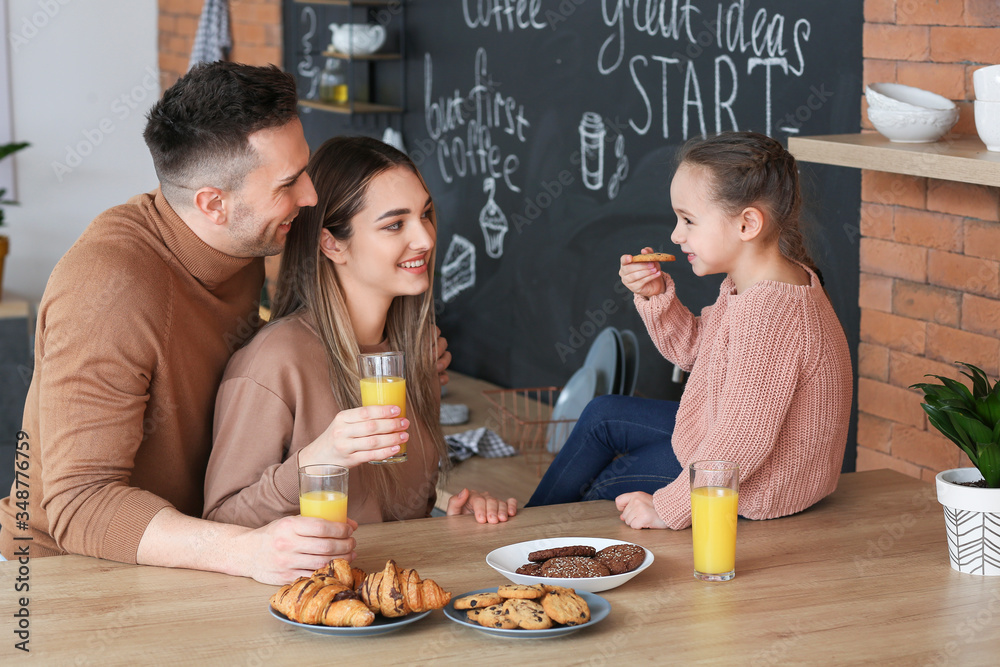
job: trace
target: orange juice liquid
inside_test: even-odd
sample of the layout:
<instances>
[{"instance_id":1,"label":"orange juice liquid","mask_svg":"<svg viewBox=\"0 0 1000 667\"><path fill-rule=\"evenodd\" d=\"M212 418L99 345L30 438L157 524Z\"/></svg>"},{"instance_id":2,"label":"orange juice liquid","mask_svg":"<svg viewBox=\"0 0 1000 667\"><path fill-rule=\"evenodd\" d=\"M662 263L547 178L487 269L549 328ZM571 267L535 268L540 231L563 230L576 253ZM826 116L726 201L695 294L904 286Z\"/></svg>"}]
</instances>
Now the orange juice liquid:
<instances>
[{"instance_id":1,"label":"orange juice liquid","mask_svg":"<svg viewBox=\"0 0 1000 667\"><path fill-rule=\"evenodd\" d=\"M692 526L694 561L694 568L697 572L707 574L721 574L733 571L735 566L735 555L738 494L730 488L722 487L700 487L692 490Z\"/></svg>"},{"instance_id":2,"label":"orange juice liquid","mask_svg":"<svg viewBox=\"0 0 1000 667\"><path fill-rule=\"evenodd\" d=\"M400 418L406 418L406 404L405 379L393 376L377 378L362 378L360 382L362 406L379 405L396 405L401 409ZM406 455L406 442L401 442L399 456Z\"/></svg>"},{"instance_id":3,"label":"orange juice liquid","mask_svg":"<svg viewBox=\"0 0 1000 667\"><path fill-rule=\"evenodd\" d=\"M309 491L300 496L300 514L304 516L321 518L331 521L345 523L347 518L347 504L348 498L347 494L337 491Z\"/></svg>"}]
</instances>

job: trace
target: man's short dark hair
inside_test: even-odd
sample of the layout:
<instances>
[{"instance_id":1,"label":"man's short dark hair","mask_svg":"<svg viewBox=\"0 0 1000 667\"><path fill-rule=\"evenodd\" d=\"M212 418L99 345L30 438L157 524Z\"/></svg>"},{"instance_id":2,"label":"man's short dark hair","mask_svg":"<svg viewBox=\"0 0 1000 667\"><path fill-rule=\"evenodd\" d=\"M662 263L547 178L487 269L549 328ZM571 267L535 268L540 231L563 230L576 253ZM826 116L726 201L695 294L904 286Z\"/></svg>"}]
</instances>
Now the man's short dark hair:
<instances>
[{"instance_id":1,"label":"man's short dark hair","mask_svg":"<svg viewBox=\"0 0 1000 667\"><path fill-rule=\"evenodd\" d=\"M228 191L238 190L247 174L257 166L257 156L247 140L250 135L261 130L283 126L297 117L297 96L295 78L273 65L257 66L220 61L196 66L169 88L147 114L147 124L144 134L163 193L173 206L184 200L184 192L211 185Z\"/></svg>"}]
</instances>

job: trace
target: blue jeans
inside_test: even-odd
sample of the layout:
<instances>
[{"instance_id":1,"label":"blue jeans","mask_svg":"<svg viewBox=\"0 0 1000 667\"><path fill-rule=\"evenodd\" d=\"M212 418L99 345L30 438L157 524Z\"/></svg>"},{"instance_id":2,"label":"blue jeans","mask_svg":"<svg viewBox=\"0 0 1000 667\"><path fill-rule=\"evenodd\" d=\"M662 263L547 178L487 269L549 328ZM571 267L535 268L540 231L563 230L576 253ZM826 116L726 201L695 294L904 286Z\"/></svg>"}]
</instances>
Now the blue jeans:
<instances>
[{"instance_id":1,"label":"blue jeans","mask_svg":"<svg viewBox=\"0 0 1000 667\"><path fill-rule=\"evenodd\" d=\"M671 441L678 406L677 402L612 395L596 397L587 405L565 444L553 461L527 504L533 506L557 504L586 500L606 499L613 500L622 493L637 491L652 493L674 480L683 470L672 449Z\"/></svg>"}]
</instances>

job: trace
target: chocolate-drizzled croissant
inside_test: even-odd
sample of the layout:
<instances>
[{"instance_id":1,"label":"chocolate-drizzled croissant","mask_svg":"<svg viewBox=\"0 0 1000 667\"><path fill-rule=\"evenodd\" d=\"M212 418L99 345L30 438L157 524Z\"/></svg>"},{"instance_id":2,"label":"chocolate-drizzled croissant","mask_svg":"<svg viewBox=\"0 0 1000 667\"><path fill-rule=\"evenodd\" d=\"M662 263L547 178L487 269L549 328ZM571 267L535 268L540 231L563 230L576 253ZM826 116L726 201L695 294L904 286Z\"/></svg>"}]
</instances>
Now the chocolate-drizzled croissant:
<instances>
[{"instance_id":1,"label":"chocolate-drizzled croissant","mask_svg":"<svg viewBox=\"0 0 1000 667\"><path fill-rule=\"evenodd\" d=\"M337 581L354 590L358 588L365 577L365 572L358 568L352 568L346 559L335 559L323 567L314 571L311 577L323 580L331 579Z\"/></svg>"},{"instance_id":2,"label":"chocolate-drizzled croissant","mask_svg":"<svg viewBox=\"0 0 1000 667\"><path fill-rule=\"evenodd\" d=\"M371 625L374 620L374 614L358 597L354 590L338 581L332 581L330 577L301 577L283 587L270 598L271 606L291 620L302 623L335 627L362 627Z\"/></svg>"},{"instance_id":3,"label":"chocolate-drizzled croissant","mask_svg":"<svg viewBox=\"0 0 1000 667\"><path fill-rule=\"evenodd\" d=\"M422 580L414 569L400 569L393 560L389 560L381 572L368 574L357 591L362 601L373 611L387 617L398 617L444 607L451 600L451 594L443 590L434 580Z\"/></svg>"}]
</instances>

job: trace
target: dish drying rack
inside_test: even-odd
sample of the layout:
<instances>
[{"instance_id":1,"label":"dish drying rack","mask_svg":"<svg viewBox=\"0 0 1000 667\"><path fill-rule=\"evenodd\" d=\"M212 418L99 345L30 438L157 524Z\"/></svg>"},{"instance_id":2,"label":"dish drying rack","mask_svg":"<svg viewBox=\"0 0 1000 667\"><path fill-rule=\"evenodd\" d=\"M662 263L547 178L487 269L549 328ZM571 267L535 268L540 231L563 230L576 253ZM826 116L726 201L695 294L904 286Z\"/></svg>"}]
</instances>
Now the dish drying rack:
<instances>
[{"instance_id":1,"label":"dish drying rack","mask_svg":"<svg viewBox=\"0 0 1000 667\"><path fill-rule=\"evenodd\" d=\"M527 463L535 466L538 477L555 456L548 446L550 442L559 443L565 442L577 419L552 419L552 412L562 387L548 386L539 387L487 390L482 391L483 395L491 404L488 425L524 456Z\"/></svg>"}]
</instances>

